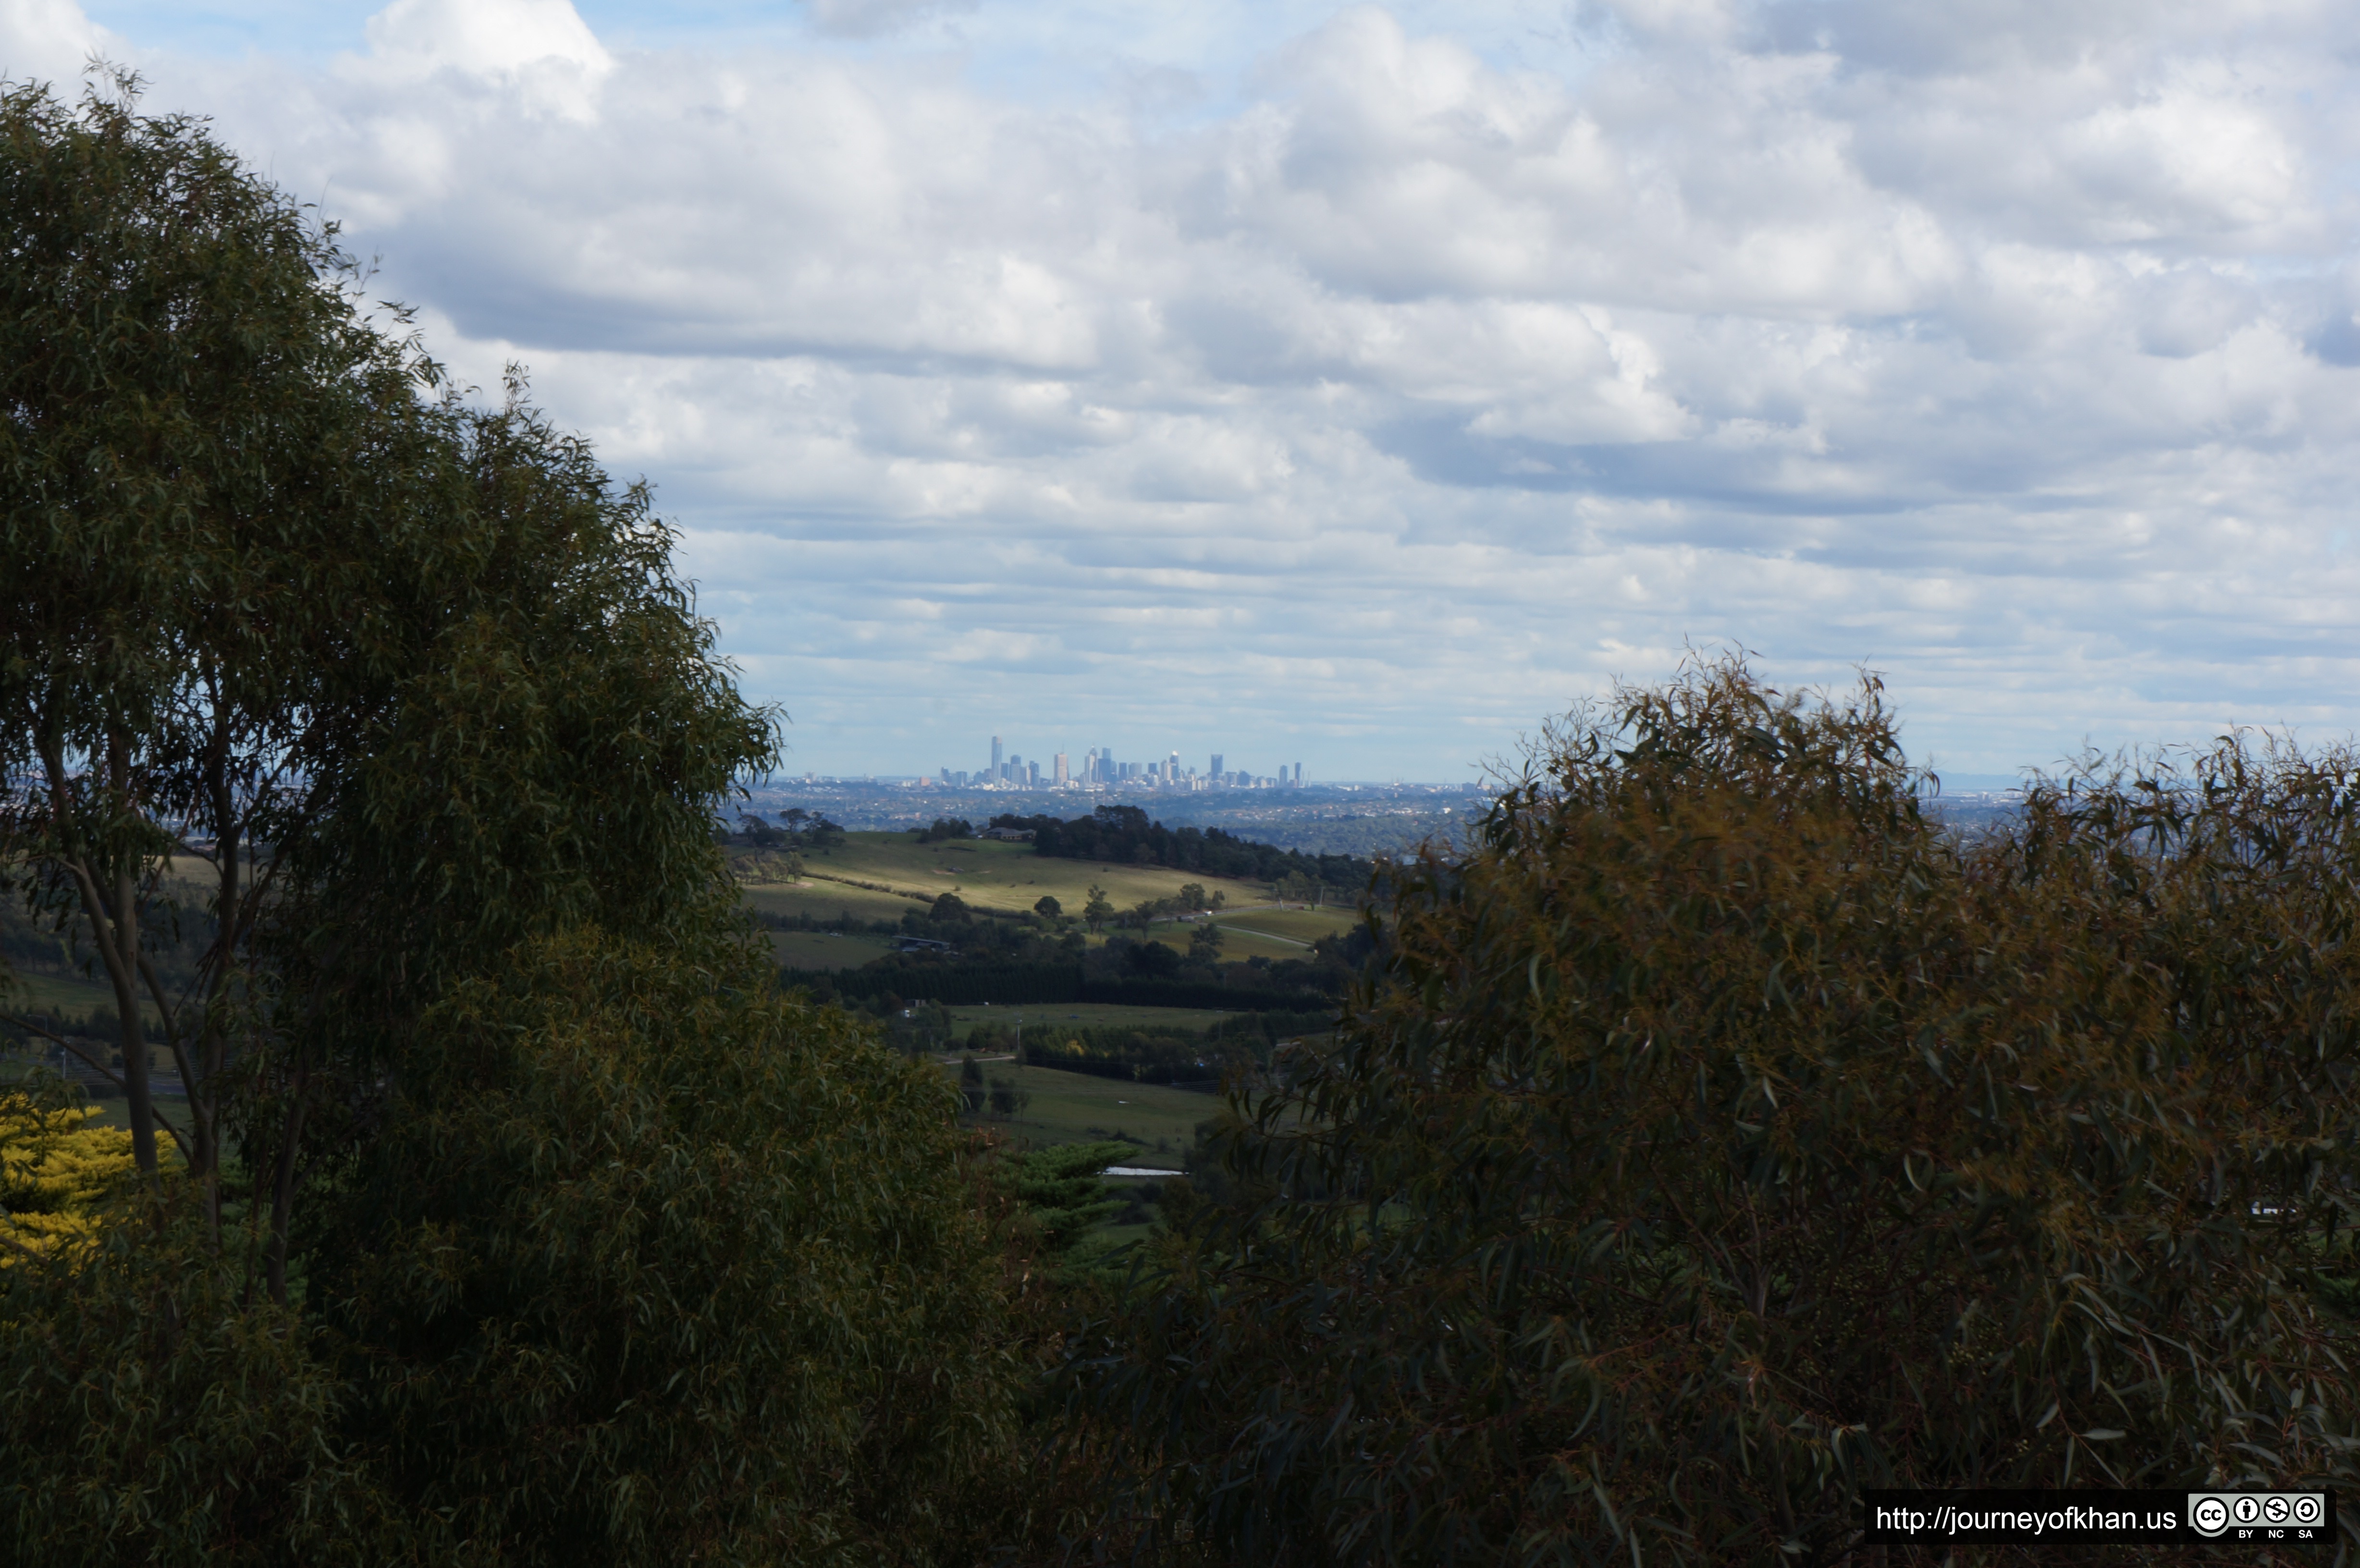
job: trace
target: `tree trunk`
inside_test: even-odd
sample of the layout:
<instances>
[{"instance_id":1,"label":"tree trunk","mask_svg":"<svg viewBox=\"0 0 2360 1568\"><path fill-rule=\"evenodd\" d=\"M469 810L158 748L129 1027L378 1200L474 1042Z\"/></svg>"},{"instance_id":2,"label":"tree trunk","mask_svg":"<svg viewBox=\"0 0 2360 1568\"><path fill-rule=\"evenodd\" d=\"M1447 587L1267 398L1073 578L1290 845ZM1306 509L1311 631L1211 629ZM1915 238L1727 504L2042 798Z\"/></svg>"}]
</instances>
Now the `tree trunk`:
<instances>
[{"instance_id":1,"label":"tree trunk","mask_svg":"<svg viewBox=\"0 0 2360 1568\"><path fill-rule=\"evenodd\" d=\"M242 887L239 865L240 837L228 800L229 791L225 783L217 791L216 854L218 876L216 948L198 1048L199 1083L190 1086L190 1105L198 1123L204 1155L206 1202L214 1243L218 1246L220 1219L219 1156L220 1109L218 1089L226 1064L225 1010L236 952Z\"/></svg>"},{"instance_id":2,"label":"tree trunk","mask_svg":"<svg viewBox=\"0 0 2360 1568\"><path fill-rule=\"evenodd\" d=\"M236 800L228 768L231 719L216 685L213 690L215 728L208 757L206 782L214 830L216 878L215 931L198 1040L193 1042L194 1071L186 1087L197 1147L192 1173L202 1182L209 1233L216 1248L220 1239L219 1130L218 1084L225 1062L224 1014L238 944L241 888Z\"/></svg>"},{"instance_id":3,"label":"tree trunk","mask_svg":"<svg viewBox=\"0 0 2360 1568\"><path fill-rule=\"evenodd\" d=\"M123 1075L137 1166L143 1174L154 1175L158 1168L148 1055L138 986L138 937L137 919L137 886L129 871L118 870L115 879L115 914L112 933L100 930L101 943L113 942L117 956L107 964L117 998L124 1063Z\"/></svg>"},{"instance_id":4,"label":"tree trunk","mask_svg":"<svg viewBox=\"0 0 2360 1568\"><path fill-rule=\"evenodd\" d=\"M308 1103L308 1075L299 1073L294 1083L293 1100L287 1114L273 1181L270 1241L266 1263L268 1290L273 1302L282 1307L287 1304L286 1272L290 1214L298 1150Z\"/></svg>"}]
</instances>

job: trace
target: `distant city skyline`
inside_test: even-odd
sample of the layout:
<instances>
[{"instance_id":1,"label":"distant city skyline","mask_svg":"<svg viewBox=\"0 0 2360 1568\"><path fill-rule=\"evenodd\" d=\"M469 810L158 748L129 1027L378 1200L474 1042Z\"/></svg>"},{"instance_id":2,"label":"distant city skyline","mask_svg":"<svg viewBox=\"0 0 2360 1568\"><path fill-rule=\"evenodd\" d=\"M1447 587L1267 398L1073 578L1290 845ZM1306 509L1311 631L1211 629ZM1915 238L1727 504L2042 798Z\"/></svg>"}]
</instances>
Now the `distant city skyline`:
<instances>
[{"instance_id":1,"label":"distant city skyline","mask_svg":"<svg viewBox=\"0 0 2360 1568\"><path fill-rule=\"evenodd\" d=\"M1197 770L1175 749L1150 761L1123 760L1110 746L1093 746L1083 752L1077 762L1067 750L1056 750L1045 765L1037 756L1030 759L1007 746L1000 733L990 735L989 767L972 771L941 764L931 777L945 787L1105 790L1128 787L1168 789L1284 788L1302 786L1306 779L1304 766L1299 760L1281 765L1271 774L1225 768L1226 753L1212 752L1206 770Z\"/></svg>"},{"instance_id":2,"label":"distant city skyline","mask_svg":"<svg viewBox=\"0 0 2360 1568\"><path fill-rule=\"evenodd\" d=\"M1302 766L1305 785L1401 783L1453 786L1482 784L1500 768L1512 768L1518 748L1513 741L1482 758L1450 767L1429 749L1412 743L1397 747L1355 746L1344 755L1360 762L1323 768L1313 746L1304 746L1302 757L1266 749L1259 753L1230 742L1185 744L1142 741L1134 746L1098 745L1076 750L1071 741L1027 741L1012 724L998 733L1004 755L1042 767L1044 789L1054 787L1056 761L1065 758L1070 783L1085 782L1085 764L1093 750L1143 765L1177 757L1202 774L1218 770L1275 779L1278 767ZM979 781L992 769L989 732L970 744L915 742L886 748L875 764L803 734L790 722L779 777L940 780L945 770ZM2028 762L2013 771L1930 764L1947 790L1980 793L2015 787L2030 769L2054 771L2068 759L2060 756ZM982 759L963 770L954 759L964 755ZM1385 752L1398 752L1399 766L1385 766ZM1912 753L1912 766L1928 767L1927 758Z\"/></svg>"},{"instance_id":3,"label":"distant city skyline","mask_svg":"<svg viewBox=\"0 0 2360 1568\"><path fill-rule=\"evenodd\" d=\"M1414 767L1352 777L1324 778L1299 760L1263 769L1227 767L1231 753L1207 749L1205 768L1196 768L1177 748L1163 747L1161 755L1142 761L1136 752L1127 761L1117 748L1104 744L1087 747L1077 757L1067 748L1043 754L1023 752L1004 731L990 734L975 748L989 759L982 766L966 770L944 762L930 769L825 768L791 757L774 778L785 784L805 777L818 781L918 783L959 789L1057 790L1089 793L1128 789L1148 791L1364 786L1480 787L1489 780L1472 775L1455 779L1416 772ZM2024 774L1937 769L1945 793L1982 794L2009 789L2021 783ZM1120 771L1104 771L1109 762Z\"/></svg>"}]
</instances>

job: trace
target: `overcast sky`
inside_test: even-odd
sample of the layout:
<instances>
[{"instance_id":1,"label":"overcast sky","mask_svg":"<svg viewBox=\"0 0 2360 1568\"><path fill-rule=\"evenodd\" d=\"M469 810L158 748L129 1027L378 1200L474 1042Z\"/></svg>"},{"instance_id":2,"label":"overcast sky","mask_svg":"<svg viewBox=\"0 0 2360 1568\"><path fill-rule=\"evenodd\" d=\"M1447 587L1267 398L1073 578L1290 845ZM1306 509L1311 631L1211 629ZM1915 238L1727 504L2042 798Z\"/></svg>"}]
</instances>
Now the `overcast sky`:
<instances>
[{"instance_id":1,"label":"overcast sky","mask_svg":"<svg viewBox=\"0 0 2360 1568\"><path fill-rule=\"evenodd\" d=\"M419 306L432 350L483 387L518 360L555 417L591 434L614 473L650 478L749 693L786 705L795 771L894 773L981 766L995 731L1028 757L1090 747L1321 777L1458 779L1579 695L1666 673L1685 646L1744 645L1779 682L1841 682L1863 662L1885 672L1917 755L1959 774L2005 773L2095 743L2201 738L2231 723L2288 724L2321 742L2360 729L2355 640L2360 6L2154 0L1404 5L847 0L0 0L0 71L72 80L93 48L148 74L151 106L191 109L381 262L381 290Z\"/></svg>"}]
</instances>

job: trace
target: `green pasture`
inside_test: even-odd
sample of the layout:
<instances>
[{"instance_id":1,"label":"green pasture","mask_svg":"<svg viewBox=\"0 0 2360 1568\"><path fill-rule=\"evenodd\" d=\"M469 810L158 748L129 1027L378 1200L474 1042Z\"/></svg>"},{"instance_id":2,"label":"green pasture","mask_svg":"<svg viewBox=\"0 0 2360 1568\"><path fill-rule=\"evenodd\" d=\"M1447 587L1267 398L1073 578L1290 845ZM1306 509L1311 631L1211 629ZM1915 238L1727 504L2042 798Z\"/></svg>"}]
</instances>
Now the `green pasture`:
<instances>
[{"instance_id":1,"label":"green pasture","mask_svg":"<svg viewBox=\"0 0 2360 1568\"><path fill-rule=\"evenodd\" d=\"M84 1016L96 1007L115 1008L115 996L110 983L71 973L12 970L0 978L0 1010L22 1009L27 1012ZM142 1014L152 1021L158 1017L152 1003L142 1002Z\"/></svg>"},{"instance_id":2,"label":"green pasture","mask_svg":"<svg viewBox=\"0 0 2360 1568\"><path fill-rule=\"evenodd\" d=\"M1211 918L1223 930L1222 961L1234 962L1259 956L1273 961L1307 957L1311 944L1320 938L1349 930L1359 917L1346 909L1251 907L1225 910ZM1169 921L1151 925L1145 937L1185 954L1189 949L1195 922Z\"/></svg>"},{"instance_id":3,"label":"green pasture","mask_svg":"<svg viewBox=\"0 0 2360 1568\"><path fill-rule=\"evenodd\" d=\"M128 1102L121 1096L110 1095L105 1097L93 1096L88 1102L93 1113L86 1125L128 1127L129 1124L127 1114ZM181 1098L158 1095L151 1102L166 1122L184 1134L191 1130L193 1122L187 1102ZM159 1132L158 1144L167 1141Z\"/></svg>"},{"instance_id":4,"label":"green pasture","mask_svg":"<svg viewBox=\"0 0 2360 1568\"><path fill-rule=\"evenodd\" d=\"M777 963L783 967L817 971L832 971L858 967L892 951L891 940L863 933L840 934L825 932L771 931L770 938Z\"/></svg>"},{"instance_id":5,"label":"green pasture","mask_svg":"<svg viewBox=\"0 0 2360 1568\"><path fill-rule=\"evenodd\" d=\"M1223 939L1219 955L1222 963L1232 963L1259 956L1273 961L1305 957L1309 950L1305 946L1233 929L1227 920L1222 920ZM1185 922L1158 922L1148 928L1144 940L1159 942L1184 955L1190 952L1194 924ZM1118 933L1138 938L1138 932Z\"/></svg>"},{"instance_id":6,"label":"green pasture","mask_svg":"<svg viewBox=\"0 0 2360 1568\"><path fill-rule=\"evenodd\" d=\"M1349 931L1360 920L1356 911L1347 909L1262 908L1223 912L1217 917L1230 940L1238 940L1251 932L1289 944L1299 944L1297 954L1320 938Z\"/></svg>"},{"instance_id":7,"label":"green pasture","mask_svg":"<svg viewBox=\"0 0 2360 1568\"><path fill-rule=\"evenodd\" d=\"M964 1119L1036 1147L1090 1141L1124 1134L1144 1140L1136 1163L1178 1170L1198 1124L1215 1115L1221 1102L1215 1094L1127 1082L1039 1067L1016 1067L1007 1062L984 1062L988 1079L1007 1079L1032 1096L1022 1115L1006 1120L975 1116ZM945 1069L956 1075L960 1064L952 1059Z\"/></svg>"},{"instance_id":8,"label":"green pasture","mask_svg":"<svg viewBox=\"0 0 2360 1568\"><path fill-rule=\"evenodd\" d=\"M813 881L803 885L753 887L741 889L741 897L750 908L782 916L803 915L824 921L844 914L863 924L879 920L899 921L903 914L921 907L910 900L890 894L822 881Z\"/></svg>"}]
</instances>

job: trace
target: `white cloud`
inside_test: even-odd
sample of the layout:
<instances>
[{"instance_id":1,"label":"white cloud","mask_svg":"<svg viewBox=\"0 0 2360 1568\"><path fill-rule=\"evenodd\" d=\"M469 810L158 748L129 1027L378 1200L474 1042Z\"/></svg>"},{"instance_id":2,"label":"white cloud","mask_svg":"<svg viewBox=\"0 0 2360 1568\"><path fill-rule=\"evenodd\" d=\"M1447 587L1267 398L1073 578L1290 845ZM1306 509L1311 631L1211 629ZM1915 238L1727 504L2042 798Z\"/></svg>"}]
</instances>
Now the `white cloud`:
<instances>
[{"instance_id":1,"label":"white cloud","mask_svg":"<svg viewBox=\"0 0 2360 1568\"><path fill-rule=\"evenodd\" d=\"M46 81L71 91L89 60L119 52L118 42L110 34L92 22L72 0L0 0L0 79L17 81Z\"/></svg>"},{"instance_id":2,"label":"white cloud","mask_svg":"<svg viewBox=\"0 0 2360 1568\"><path fill-rule=\"evenodd\" d=\"M994 722L1040 750L1218 743L1233 757L1307 752L1317 772L1448 775L1611 673L1658 674L1689 637L1759 648L1780 675L1839 679L1863 657L1886 666L1925 745L1972 768L2047 759L2081 740L2195 733L2231 719L2360 725L2346 624L2360 557L2335 542L2356 474L2352 80L2360 20L2326 5L1683 0L1613 5L1542 48L1539 14L1511 7L1312 12L1240 68L1211 12L1190 24L1109 0L1059 36L1050 12L814 3L809 38L646 48L603 44L563 0L395 0L340 62L157 60L158 93L215 113L232 139L298 191L323 191L461 369L488 385L511 357L623 473L647 472L690 529L683 554L757 688L789 703L810 766L868 771L953 760L953 736ZM24 17L79 15L0 0L0 45Z\"/></svg>"},{"instance_id":3,"label":"white cloud","mask_svg":"<svg viewBox=\"0 0 2360 1568\"><path fill-rule=\"evenodd\" d=\"M581 125L595 118L598 83L614 70L614 60L567 0L395 0L366 23L367 57L341 61L343 78L410 96L413 107L398 118L408 123L415 147L420 111L455 110L480 117L487 95L496 95L500 107ZM421 170L448 177L452 150L436 145L417 158ZM438 79L453 102L420 103L415 95L422 85Z\"/></svg>"},{"instance_id":4,"label":"white cloud","mask_svg":"<svg viewBox=\"0 0 2360 1568\"><path fill-rule=\"evenodd\" d=\"M366 33L376 59L413 76L445 69L479 76L508 76L553 62L599 76L612 69L612 60L567 0L397 0L367 22Z\"/></svg>"}]
</instances>

